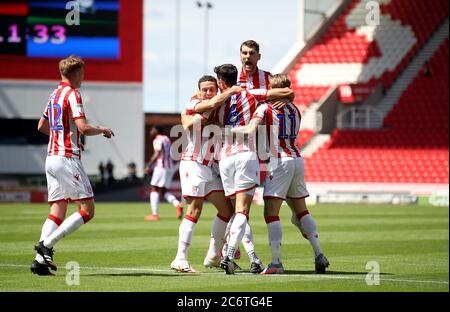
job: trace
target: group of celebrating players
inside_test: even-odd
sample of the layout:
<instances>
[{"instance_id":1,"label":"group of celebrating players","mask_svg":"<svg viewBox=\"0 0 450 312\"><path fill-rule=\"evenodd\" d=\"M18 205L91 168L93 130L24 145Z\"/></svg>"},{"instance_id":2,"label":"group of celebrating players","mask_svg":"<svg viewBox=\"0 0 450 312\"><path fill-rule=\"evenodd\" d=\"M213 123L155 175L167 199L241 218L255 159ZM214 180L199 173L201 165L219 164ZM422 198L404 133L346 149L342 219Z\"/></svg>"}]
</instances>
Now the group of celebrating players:
<instances>
[{"instance_id":1,"label":"group of celebrating players","mask_svg":"<svg viewBox=\"0 0 450 312\"><path fill-rule=\"evenodd\" d=\"M281 205L285 200L292 211L292 222L310 243L314 251L315 273L324 273L329 264L320 247L316 222L308 212L305 201L308 194L304 181L304 163L295 142L300 128L301 115L297 107L293 104L294 96L288 77L284 75L274 75L259 69L257 65L261 57L258 43L250 39L241 44L240 53L242 68L240 75L235 65L225 64L214 68L217 78L205 75L199 79L198 90L181 115L182 125L188 134L187 145L182 155L179 170L183 195L187 204L186 212L179 228L178 252L170 267L179 272L195 272L188 260L188 254L195 226L200 216L205 198L219 210L212 224L210 245L203 264L207 267L220 267L229 275L240 269L235 261L240 257L239 245L241 241L251 261L250 272L257 274L279 274L284 272L281 257L282 230L279 215ZM90 125L86 119L79 88L84 78L84 61L76 56L70 56L60 61L59 66L62 81L51 94L38 125L38 130L50 136L46 161L46 172L50 213L43 225L39 242L35 247L36 255L30 268L33 273L40 275L51 275L58 269L53 260L53 246L64 237L72 233L93 218L95 208L93 191L81 162L81 135L93 136L101 134L109 139L115 134L107 127ZM271 262L266 268L256 253L249 218L250 208L257 185L264 185L264 215L267 225L272 258ZM151 185L155 187L151 195L152 215L146 216L145 220L158 220L159 191L163 190L173 171L160 169L153 172ZM169 141L156 130L159 140L154 148L169 158ZM165 198L177 208L177 217L182 217L182 205L171 193L164 193ZM168 167L173 169L169 160L166 164L162 157L152 157L152 161L162 168ZM79 210L66 218L68 202L74 202Z\"/></svg>"},{"instance_id":2,"label":"group of celebrating players","mask_svg":"<svg viewBox=\"0 0 450 312\"><path fill-rule=\"evenodd\" d=\"M194 95L181 115L183 128L189 133L187 146L181 158L179 170L183 196L187 203L187 210L179 229L178 251L170 267L179 272L195 272L188 260L188 252L195 226L200 216L205 198L217 208L218 213L212 225L210 246L203 264L207 267L221 267L228 274L234 274L239 267L234 260L240 257L239 245L241 240L250 259L250 272L257 274L279 274L284 272L281 257L282 230L279 215L281 205L285 200L292 211L292 222L310 243L314 251L315 273L324 273L329 264L320 247L316 222L307 210L305 198L309 195L304 182L304 163L295 142L300 128L301 115L297 107L293 104L294 94L287 75L273 75L257 67L261 56L258 43L250 39L241 44L240 53L242 68L240 75L235 65L225 64L214 68L217 78L210 76L200 77L198 84L199 92ZM264 184L264 216L267 224L272 257L271 263L265 268L256 254L249 219L250 208L256 187ZM255 139L256 131L266 134ZM261 150L268 153L268 158L262 156Z\"/></svg>"}]
</instances>

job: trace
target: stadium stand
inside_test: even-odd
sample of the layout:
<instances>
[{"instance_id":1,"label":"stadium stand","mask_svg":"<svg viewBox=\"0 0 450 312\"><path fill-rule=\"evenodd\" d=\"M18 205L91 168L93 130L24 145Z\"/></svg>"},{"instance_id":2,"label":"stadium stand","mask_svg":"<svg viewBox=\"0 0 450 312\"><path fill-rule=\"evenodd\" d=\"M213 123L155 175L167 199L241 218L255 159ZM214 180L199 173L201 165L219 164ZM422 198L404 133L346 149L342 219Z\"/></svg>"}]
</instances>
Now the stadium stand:
<instances>
[{"instance_id":1,"label":"stadium stand","mask_svg":"<svg viewBox=\"0 0 450 312\"><path fill-rule=\"evenodd\" d=\"M361 182L429 183L449 183L449 155L448 118L449 110L448 101L449 97L448 84L448 37L429 62L429 73L420 72L392 110L386 117L384 121L384 128L379 130L335 130L329 142L306 160L306 181Z\"/></svg>"},{"instance_id":2,"label":"stadium stand","mask_svg":"<svg viewBox=\"0 0 450 312\"><path fill-rule=\"evenodd\" d=\"M389 88L395 80L411 61L430 36L448 15L448 2L444 0L429 1L425 0L410 1L406 0L385 0L379 1L381 14L379 25L367 25L367 1L361 0L352 0L341 15L334 21L317 43L302 56L288 73L295 89L296 97L295 103L303 113L313 102L317 102L328 93L333 86L350 84L373 88L381 83L385 89ZM314 135L309 132L303 133L307 129L301 129L300 136L309 139ZM309 141L299 140L300 145L303 146Z\"/></svg>"},{"instance_id":3,"label":"stadium stand","mask_svg":"<svg viewBox=\"0 0 450 312\"><path fill-rule=\"evenodd\" d=\"M380 26L368 26L366 22L367 9L365 5L366 1L353 0L343 13L330 27L315 46L308 51L297 63L288 74L296 87L296 104L302 107L308 107L312 101L318 101L334 84L355 83L368 83L374 85L381 80L386 88L390 86L397 76L407 65L433 32L442 22L448 14L448 2L444 0L436 0L431 3L425 0L408 1L402 0L382 0Z\"/></svg>"}]
</instances>

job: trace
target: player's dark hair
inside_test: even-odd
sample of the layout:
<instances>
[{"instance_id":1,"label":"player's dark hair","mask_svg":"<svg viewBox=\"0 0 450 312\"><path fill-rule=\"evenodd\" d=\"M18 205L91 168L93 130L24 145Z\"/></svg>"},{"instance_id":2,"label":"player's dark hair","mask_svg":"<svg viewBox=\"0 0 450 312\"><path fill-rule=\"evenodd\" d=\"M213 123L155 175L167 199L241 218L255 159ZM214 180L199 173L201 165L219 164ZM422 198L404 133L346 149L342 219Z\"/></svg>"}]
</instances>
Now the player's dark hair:
<instances>
[{"instance_id":1,"label":"player's dark hair","mask_svg":"<svg viewBox=\"0 0 450 312\"><path fill-rule=\"evenodd\" d=\"M227 86L230 87L234 86L237 83L238 73L237 67L231 64L222 64L224 65L216 66L213 71L217 74L217 78L224 81Z\"/></svg>"},{"instance_id":2,"label":"player's dark hair","mask_svg":"<svg viewBox=\"0 0 450 312\"><path fill-rule=\"evenodd\" d=\"M209 75L205 75L201 77L198 82L198 87L200 90L200 84L204 82L214 82L217 88L217 79L214 77Z\"/></svg>"},{"instance_id":3,"label":"player's dark hair","mask_svg":"<svg viewBox=\"0 0 450 312\"><path fill-rule=\"evenodd\" d=\"M153 125L155 126L151 126L156 130L157 134L161 134L163 133L163 129L162 127L158 125Z\"/></svg>"},{"instance_id":4,"label":"player's dark hair","mask_svg":"<svg viewBox=\"0 0 450 312\"><path fill-rule=\"evenodd\" d=\"M242 51L242 47L245 46L249 47L250 48L255 49L259 54L259 45L256 41L252 40L248 40L244 42L243 42L240 47L240 51Z\"/></svg>"}]
</instances>

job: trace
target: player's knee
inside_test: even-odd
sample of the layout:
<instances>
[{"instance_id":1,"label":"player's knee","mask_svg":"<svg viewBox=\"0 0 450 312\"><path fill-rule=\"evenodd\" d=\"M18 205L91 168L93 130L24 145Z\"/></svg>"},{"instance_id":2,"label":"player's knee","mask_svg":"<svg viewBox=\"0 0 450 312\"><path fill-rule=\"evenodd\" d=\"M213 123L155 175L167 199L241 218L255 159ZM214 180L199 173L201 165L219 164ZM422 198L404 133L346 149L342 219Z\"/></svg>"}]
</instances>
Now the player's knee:
<instances>
[{"instance_id":1,"label":"player's knee","mask_svg":"<svg viewBox=\"0 0 450 312\"><path fill-rule=\"evenodd\" d=\"M186 214L193 216L191 217L199 218L201 214L202 210L203 204L202 202L193 201L189 206L187 211Z\"/></svg>"},{"instance_id":2,"label":"player's knee","mask_svg":"<svg viewBox=\"0 0 450 312\"><path fill-rule=\"evenodd\" d=\"M292 224L295 225L301 232L301 230L300 223L301 225L300 221L295 214L292 214L291 221Z\"/></svg>"},{"instance_id":3,"label":"player's knee","mask_svg":"<svg viewBox=\"0 0 450 312\"><path fill-rule=\"evenodd\" d=\"M150 192L159 192L159 188L157 187L151 186L150 188Z\"/></svg>"},{"instance_id":4,"label":"player's knee","mask_svg":"<svg viewBox=\"0 0 450 312\"><path fill-rule=\"evenodd\" d=\"M83 218L84 222L85 223L86 223L92 219L93 219L95 212L95 205L93 200L88 200L90 201L82 202L79 206L79 212Z\"/></svg>"},{"instance_id":5,"label":"player's knee","mask_svg":"<svg viewBox=\"0 0 450 312\"><path fill-rule=\"evenodd\" d=\"M225 220L229 220L227 221L225 222L228 222L231 217L232 217L234 213L234 209L225 209L227 210L223 209L225 210L219 210L218 213L221 217L222 216Z\"/></svg>"},{"instance_id":6,"label":"player's knee","mask_svg":"<svg viewBox=\"0 0 450 312\"><path fill-rule=\"evenodd\" d=\"M86 223L91 220L93 219L95 212L94 214L94 209L80 209L79 212L83 219L84 223Z\"/></svg>"}]
</instances>

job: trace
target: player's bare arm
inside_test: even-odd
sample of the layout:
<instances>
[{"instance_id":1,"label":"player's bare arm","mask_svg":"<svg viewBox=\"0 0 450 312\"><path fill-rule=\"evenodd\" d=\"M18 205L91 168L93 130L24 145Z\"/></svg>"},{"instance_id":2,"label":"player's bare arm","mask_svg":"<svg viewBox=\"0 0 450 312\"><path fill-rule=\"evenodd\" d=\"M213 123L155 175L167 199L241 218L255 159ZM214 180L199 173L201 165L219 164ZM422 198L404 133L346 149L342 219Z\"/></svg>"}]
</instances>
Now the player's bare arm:
<instances>
[{"instance_id":1,"label":"player's bare arm","mask_svg":"<svg viewBox=\"0 0 450 312\"><path fill-rule=\"evenodd\" d=\"M101 134L107 138L111 138L114 134L112 130L108 128L101 126L95 126L91 125L83 118L79 118L74 121L79 131L84 135L89 136L93 136Z\"/></svg>"},{"instance_id":2,"label":"player's bare arm","mask_svg":"<svg viewBox=\"0 0 450 312\"><path fill-rule=\"evenodd\" d=\"M254 133L257 131L257 127L263 123L263 120L259 117L254 117L250 122L248 125L236 127L232 129L231 128L231 132L236 133L249 134Z\"/></svg>"},{"instance_id":3,"label":"player's bare arm","mask_svg":"<svg viewBox=\"0 0 450 312\"><path fill-rule=\"evenodd\" d=\"M205 97L203 97L203 93L202 91L198 91L194 93L191 97L191 99L194 99L201 100Z\"/></svg>"},{"instance_id":4,"label":"player's bare arm","mask_svg":"<svg viewBox=\"0 0 450 312\"><path fill-rule=\"evenodd\" d=\"M51 134L50 133L50 129L48 120L42 117L41 117L38 123L38 131L39 131L47 135Z\"/></svg>"},{"instance_id":5,"label":"player's bare arm","mask_svg":"<svg viewBox=\"0 0 450 312\"><path fill-rule=\"evenodd\" d=\"M220 106L231 96L236 93L242 92L243 89L239 86L234 86L220 94L215 96L212 98L208 100L204 100L195 106L195 111L199 113L204 112L210 111Z\"/></svg>"},{"instance_id":6,"label":"player's bare arm","mask_svg":"<svg viewBox=\"0 0 450 312\"><path fill-rule=\"evenodd\" d=\"M195 123L202 123L207 120L200 114L188 115L187 116L185 112L182 112L181 115L181 122L184 130L190 129Z\"/></svg>"},{"instance_id":7,"label":"player's bare arm","mask_svg":"<svg viewBox=\"0 0 450 312\"><path fill-rule=\"evenodd\" d=\"M156 160L157 160L160 153L160 151L154 151L150 159L146 165L144 171L146 174L150 174L151 170L152 167Z\"/></svg>"},{"instance_id":8,"label":"player's bare arm","mask_svg":"<svg viewBox=\"0 0 450 312\"><path fill-rule=\"evenodd\" d=\"M267 100L283 99L287 99L292 102L295 98L295 94L293 90L291 88L285 87L287 88L274 88L267 91Z\"/></svg>"}]
</instances>

